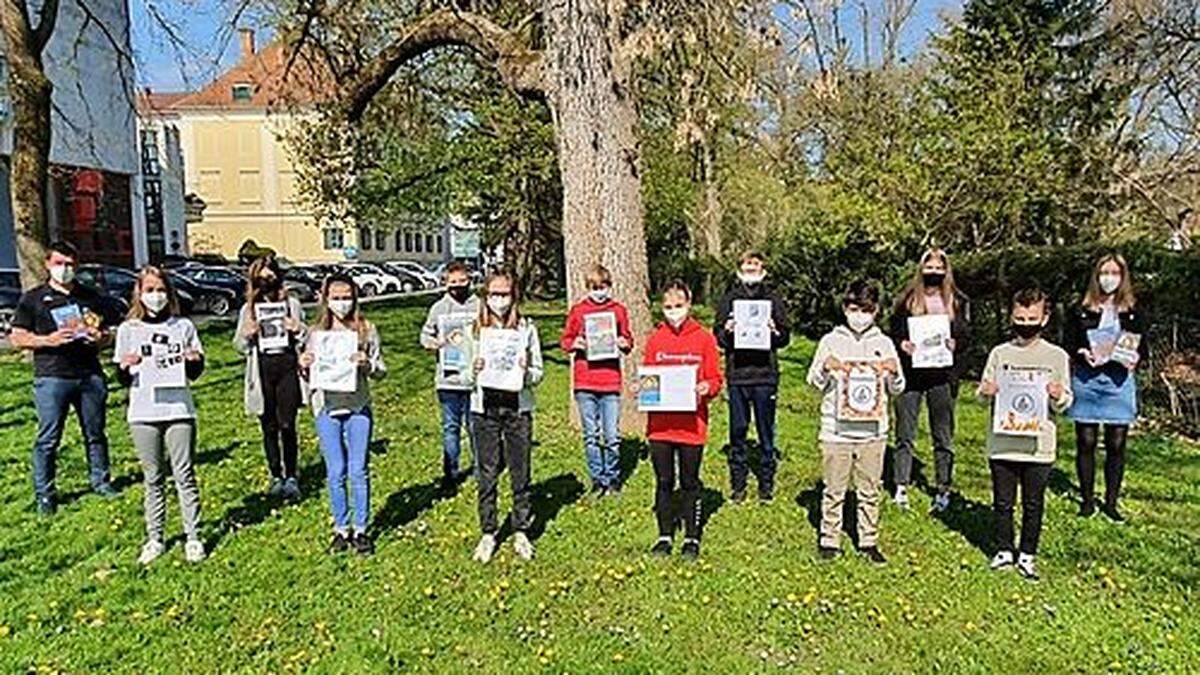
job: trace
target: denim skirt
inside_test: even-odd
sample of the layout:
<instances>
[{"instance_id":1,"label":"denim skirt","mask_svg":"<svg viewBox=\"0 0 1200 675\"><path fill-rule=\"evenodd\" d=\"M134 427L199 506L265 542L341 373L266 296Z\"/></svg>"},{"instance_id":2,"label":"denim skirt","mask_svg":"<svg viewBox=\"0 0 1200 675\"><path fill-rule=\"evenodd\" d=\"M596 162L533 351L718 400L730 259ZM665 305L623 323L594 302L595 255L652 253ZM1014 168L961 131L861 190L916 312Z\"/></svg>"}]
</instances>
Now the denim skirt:
<instances>
[{"instance_id":1,"label":"denim skirt","mask_svg":"<svg viewBox=\"0 0 1200 675\"><path fill-rule=\"evenodd\" d=\"M1096 369L1076 365L1072 374L1073 403L1066 413L1067 417L1078 423L1119 424L1131 424L1136 420L1138 411L1136 376L1124 368L1117 369L1112 367Z\"/></svg>"}]
</instances>

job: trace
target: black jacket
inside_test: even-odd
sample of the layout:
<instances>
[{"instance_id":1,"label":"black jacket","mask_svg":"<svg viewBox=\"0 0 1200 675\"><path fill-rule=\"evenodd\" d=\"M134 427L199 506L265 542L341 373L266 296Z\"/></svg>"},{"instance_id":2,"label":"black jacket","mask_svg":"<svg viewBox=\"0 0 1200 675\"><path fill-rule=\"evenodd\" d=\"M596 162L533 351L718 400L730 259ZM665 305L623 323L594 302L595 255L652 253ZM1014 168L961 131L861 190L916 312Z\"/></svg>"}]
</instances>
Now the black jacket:
<instances>
[{"instance_id":1,"label":"black jacket","mask_svg":"<svg viewBox=\"0 0 1200 675\"><path fill-rule=\"evenodd\" d=\"M969 346L971 338L971 323L970 302L967 296L959 292L954 297L954 314L951 324L951 336L955 342L953 365L945 368L931 368L913 369L911 357L901 347L901 343L910 339L907 320L911 315L908 309L907 296L896 305L892 313L888 333L895 343L897 352L904 372L907 390L922 391L944 384L956 384L962 375L965 365L964 356Z\"/></svg>"},{"instance_id":2,"label":"black jacket","mask_svg":"<svg viewBox=\"0 0 1200 675\"><path fill-rule=\"evenodd\" d=\"M1064 347L1072 358L1072 367L1090 371L1095 370L1119 377L1128 371L1122 364L1110 361L1097 369L1093 368L1079 352L1090 347L1087 332L1098 327L1103 313L1081 305L1070 309L1065 322ZM1149 337L1146 332L1149 326L1149 322L1144 312L1136 307L1117 313L1122 331L1142 335L1138 350L1139 358L1139 367L1148 361L1149 353L1148 349Z\"/></svg>"},{"instance_id":3,"label":"black jacket","mask_svg":"<svg viewBox=\"0 0 1200 675\"><path fill-rule=\"evenodd\" d=\"M790 326L785 305L774 291L765 287L762 283L751 286L739 282L727 291L718 304L714 329L715 338L725 354L727 382L731 385L778 385L779 375L776 351L786 346L790 341ZM734 333L725 330L725 324L732 317L734 300L770 300L772 309L771 313L775 328L771 338L771 350L734 350Z\"/></svg>"}]
</instances>

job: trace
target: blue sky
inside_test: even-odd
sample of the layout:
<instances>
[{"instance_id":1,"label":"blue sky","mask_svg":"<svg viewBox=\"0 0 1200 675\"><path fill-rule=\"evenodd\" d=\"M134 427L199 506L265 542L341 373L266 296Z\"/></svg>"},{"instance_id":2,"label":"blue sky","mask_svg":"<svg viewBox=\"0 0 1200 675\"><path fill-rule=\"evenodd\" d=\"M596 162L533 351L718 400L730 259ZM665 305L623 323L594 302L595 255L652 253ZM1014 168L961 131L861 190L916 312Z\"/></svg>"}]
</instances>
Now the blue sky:
<instances>
[{"instance_id":1,"label":"blue sky","mask_svg":"<svg viewBox=\"0 0 1200 675\"><path fill-rule=\"evenodd\" d=\"M247 5L247 0L130 0L132 19L132 38L139 69L139 84L161 92L195 89L205 84L237 60L239 49L237 28L244 26L257 28L259 46L269 39L269 32L261 16L249 11L239 15L236 10ZM912 53L924 43L930 32L940 29L943 14L955 15L960 12L962 0L918 0L913 19L907 27L903 42L904 52ZM848 22L858 12L856 0L843 0L843 12ZM869 5L879 6L878 0L870 0ZM858 36L848 36L853 42Z\"/></svg>"}]
</instances>

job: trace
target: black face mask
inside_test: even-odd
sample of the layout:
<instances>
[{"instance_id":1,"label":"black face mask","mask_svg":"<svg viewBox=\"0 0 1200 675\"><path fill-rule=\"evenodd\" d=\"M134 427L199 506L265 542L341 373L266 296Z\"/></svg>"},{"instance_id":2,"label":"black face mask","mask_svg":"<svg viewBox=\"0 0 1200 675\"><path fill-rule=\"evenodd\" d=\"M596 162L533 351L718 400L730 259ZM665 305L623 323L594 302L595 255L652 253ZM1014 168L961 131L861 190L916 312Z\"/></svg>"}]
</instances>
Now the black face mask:
<instances>
[{"instance_id":1,"label":"black face mask","mask_svg":"<svg viewBox=\"0 0 1200 675\"><path fill-rule=\"evenodd\" d=\"M463 303L470 296L470 288L466 285L448 286L448 293L457 303Z\"/></svg>"},{"instance_id":2,"label":"black face mask","mask_svg":"<svg viewBox=\"0 0 1200 675\"><path fill-rule=\"evenodd\" d=\"M924 273L922 277L924 285L927 287L940 287L945 279L945 274L941 273Z\"/></svg>"},{"instance_id":3,"label":"black face mask","mask_svg":"<svg viewBox=\"0 0 1200 675\"><path fill-rule=\"evenodd\" d=\"M279 290L282 286L282 281L279 276L275 276L269 280L260 279L258 284L260 289L263 293L272 294Z\"/></svg>"},{"instance_id":4,"label":"black face mask","mask_svg":"<svg viewBox=\"0 0 1200 675\"><path fill-rule=\"evenodd\" d=\"M1040 334L1043 328L1043 326L1039 324L1014 324L1012 326L1013 333L1023 340L1028 340L1032 339Z\"/></svg>"}]
</instances>

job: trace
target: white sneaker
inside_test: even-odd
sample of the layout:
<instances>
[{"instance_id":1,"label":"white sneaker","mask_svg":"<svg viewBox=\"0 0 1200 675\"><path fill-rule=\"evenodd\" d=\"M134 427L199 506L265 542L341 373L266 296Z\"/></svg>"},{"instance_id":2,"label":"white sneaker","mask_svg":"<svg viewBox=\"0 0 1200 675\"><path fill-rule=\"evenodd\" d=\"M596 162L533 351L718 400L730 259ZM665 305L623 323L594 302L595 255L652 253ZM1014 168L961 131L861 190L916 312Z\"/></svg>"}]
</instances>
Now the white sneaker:
<instances>
[{"instance_id":1,"label":"white sneaker","mask_svg":"<svg viewBox=\"0 0 1200 675\"><path fill-rule=\"evenodd\" d=\"M149 565L165 552L165 546L162 541L152 539L146 541L137 560L140 565Z\"/></svg>"},{"instance_id":2,"label":"white sneaker","mask_svg":"<svg viewBox=\"0 0 1200 675\"><path fill-rule=\"evenodd\" d=\"M481 538L474 552L473 559L483 564L490 562L496 550L497 544L494 534L484 534Z\"/></svg>"},{"instance_id":3,"label":"white sneaker","mask_svg":"<svg viewBox=\"0 0 1200 675\"><path fill-rule=\"evenodd\" d=\"M514 536L514 549L518 557L524 560L533 560L535 552L534 545L523 532L517 532Z\"/></svg>"},{"instance_id":4,"label":"white sneaker","mask_svg":"<svg viewBox=\"0 0 1200 675\"><path fill-rule=\"evenodd\" d=\"M205 559L206 555L203 543L199 539L194 539L186 542L184 549L185 560L190 563L196 563Z\"/></svg>"},{"instance_id":5,"label":"white sneaker","mask_svg":"<svg viewBox=\"0 0 1200 675\"><path fill-rule=\"evenodd\" d=\"M1030 581L1038 581L1039 577L1036 566L1034 556L1029 554L1022 553L1018 558L1016 565L1017 570L1021 576Z\"/></svg>"},{"instance_id":6,"label":"white sneaker","mask_svg":"<svg viewBox=\"0 0 1200 675\"><path fill-rule=\"evenodd\" d=\"M906 510L909 508L909 500L907 490L907 486L903 485L897 485L894 500L895 504L900 508Z\"/></svg>"},{"instance_id":7,"label":"white sneaker","mask_svg":"<svg viewBox=\"0 0 1200 675\"><path fill-rule=\"evenodd\" d=\"M990 563L990 568L996 571L1005 570L1013 566L1014 562L1014 558L1011 551L999 551L993 558Z\"/></svg>"},{"instance_id":8,"label":"white sneaker","mask_svg":"<svg viewBox=\"0 0 1200 675\"><path fill-rule=\"evenodd\" d=\"M950 507L950 492L943 492L934 497L932 508L933 512L944 512Z\"/></svg>"}]
</instances>

